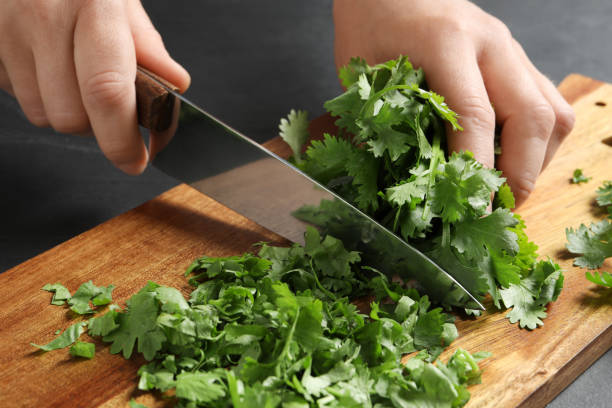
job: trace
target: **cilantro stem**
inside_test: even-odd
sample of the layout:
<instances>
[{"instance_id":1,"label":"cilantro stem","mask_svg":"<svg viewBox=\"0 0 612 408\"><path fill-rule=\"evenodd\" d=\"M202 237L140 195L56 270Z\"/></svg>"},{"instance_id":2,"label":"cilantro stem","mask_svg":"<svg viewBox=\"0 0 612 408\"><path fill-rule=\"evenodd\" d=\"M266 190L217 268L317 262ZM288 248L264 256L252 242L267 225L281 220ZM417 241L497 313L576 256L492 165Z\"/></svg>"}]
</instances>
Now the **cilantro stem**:
<instances>
[{"instance_id":1,"label":"cilantro stem","mask_svg":"<svg viewBox=\"0 0 612 408\"><path fill-rule=\"evenodd\" d=\"M296 328L300 313L301 308L298 307L292 326L287 337L284 345L282 350L277 359L277 362L275 368L275 373L278 378L282 378L280 370L280 362L284 359L288 352L291 342L292 342L294 333Z\"/></svg>"}]
</instances>

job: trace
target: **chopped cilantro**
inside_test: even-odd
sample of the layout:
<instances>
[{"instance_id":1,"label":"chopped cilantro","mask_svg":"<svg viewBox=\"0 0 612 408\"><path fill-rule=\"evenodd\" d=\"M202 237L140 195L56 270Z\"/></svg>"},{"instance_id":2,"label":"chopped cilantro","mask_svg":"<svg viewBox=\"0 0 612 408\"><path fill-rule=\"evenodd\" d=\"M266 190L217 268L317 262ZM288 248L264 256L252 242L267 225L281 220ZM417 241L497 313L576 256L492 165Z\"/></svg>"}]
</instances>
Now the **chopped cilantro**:
<instances>
[{"instance_id":1,"label":"chopped cilantro","mask_svg":"<svg viewBox=\"0 0 612 408\"><path fill-rule=\"evenodd\" d=\"M598 274L596 272L590 273L592 272L586 272L586 278L590 281L599 285L604 286L611 288L612 288L612 274L608 272L603 271Z\"/></svg>"},{"instance_id":2,"label":"chopped cilantro","mask_svg":"<svg viewBox=\"0 0 612 408\"><path fill-rule=\"evenodd\" d=\"M39 345L31 342L31 345L45 351L49 351L67 347L74 343L77 339L84 331L87 324L86 322L77 322L69 327L62 333L52 341L44 345Z\"/></svg>"},{"instance_id":3,"label":"chopped cilantro","mask_svg":"<svg viewBox=\"0 0 612 408\"><path fill-rule=\"evenodd\" d=\"M95 346L93 343L77 341L70 349L69 352L72 356L85 358L90 359L94 357L95 353Z\"/></svg>"},{"instance_id":4,"label":"chopped cilantro","mask_svg":"<svg viewBox=\"0 0 612 408\"><path fill-rule=\"evenodd\" d=\"M53 297L50 304L57 305L64 305L65 301L70 299L71 295L67 288L62 285L58 283L53 284L47 284L43 286L42 290L48 291L54 293Z\"/></svg>"},{"instance_id":5,"label":"chopped cilantro","mask_svg":"<svg viewBox=\"0 0 612 408\"><path fill-rule=\"evenodd\" d=\"M439 308L432 308L429 299L403 284L389 281L386 276L364 264L358 253L346 249L341 241L309 228L305 237L306 246L276 247L261 243L258 255L247 254L223 258L200 257L189 268L190 281L195 287L188 300L177 290L150 282L128 300L126 311L112 305L107 313L89 319L89 334L112 343L111 352L123 351L125 358L131 357L134 344L149 362L138 369L140 390L165 392L173 389L180 406L293 407L339 406L410 406L416 402L430 406L463 406L469 399L468 385L480 382L481 372L477 364L487 353L471 355L459 348L446 364L436 358L458 335L452 318ZM374 292L369 314L363 314L350 300ZM77 342L70 350L71 354L89 358L94 353L94 344ZM418 351L406 364L401 363L402 355ZM76 330L72 343L83 330ZM140 406L132 400L130 406Z\"/></svg>"},{"instance_id":6,"label":"chopped cilantro","mask_svg":"<svg viewBox=\"0 0 612 408\"><path fill-rule=\"evenodd\" d=\"M587 183L592 177L586 177L583 173L581 169L575 169L573 173L573 177L569 180L573 184Z\"/></svg>"},{"instance_id":7,"label":"chopped cilantro","mask_svg":"<svg viewBox=\"0 0 612 408\"><path fill-rule=\"evenodd\" d=\"M612 181L607 180L596 192L597 196L596 201L600 207L606 208L609 214L609 219L605 219L592 223L588 227L582 223L579 228L575 230L571 227L566 229L566 234L567 240L566 247L571 254L580 255L574 259L574 265L584 268L593 269L601 268L605 260L612 257ZM612 287L612 274L602 271L599 274L587 272L585 276L588 280L601 286Z\"/></svg>"}]
</instances>

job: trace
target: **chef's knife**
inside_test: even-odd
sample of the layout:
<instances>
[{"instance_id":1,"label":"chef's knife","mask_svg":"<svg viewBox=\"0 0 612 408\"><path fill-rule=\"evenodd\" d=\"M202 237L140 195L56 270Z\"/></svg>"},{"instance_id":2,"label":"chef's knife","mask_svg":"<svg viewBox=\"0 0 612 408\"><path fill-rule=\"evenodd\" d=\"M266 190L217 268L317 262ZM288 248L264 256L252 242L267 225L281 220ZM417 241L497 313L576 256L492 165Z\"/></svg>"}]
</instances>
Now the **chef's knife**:
<instances>
[{"instance_id":1,"label":"chef's knife","mask_svg":"<svg viewBox=\"0 0 612 408\"><path fill-rule=\"evenodd\" d=\"M259 224L294 242L304 244L304 233L308 225L294 215L305 209L325 213L329 233L342 240L348 249L360 251L369 264L390 276L398 275L402 279L412 281L432 298L445 304L485 310L481 303L450 274L425 255L333 192L269 150L238 132L187 100L170 83L139 67L136 84L140 124L158 133L157 139L168 145L153 159L153 165L169 175L193 187L208 196Z\"/></svg>"}]
</instances>

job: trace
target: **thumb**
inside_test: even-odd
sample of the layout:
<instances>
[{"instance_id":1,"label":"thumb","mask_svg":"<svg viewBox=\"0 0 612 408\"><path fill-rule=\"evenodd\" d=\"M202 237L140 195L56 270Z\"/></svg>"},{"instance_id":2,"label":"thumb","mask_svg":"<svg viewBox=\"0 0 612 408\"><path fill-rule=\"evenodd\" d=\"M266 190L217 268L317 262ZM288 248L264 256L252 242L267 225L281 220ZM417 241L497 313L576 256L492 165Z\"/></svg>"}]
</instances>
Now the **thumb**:
<instances>
[{"instance_id":1,"label":"thumb","mask_svg":"<svg viewBox=\"0 0 612 408\"><path fill-rule=\"evenodd\" d=\"M163 78L179 88L181 93L185 92L190 84L190 75L183 67L171 58L164 45L161 36L154 26L139 0L136 0L127 2L127 10L135 48L138 64Z\"/></svg>"}]
</instances>

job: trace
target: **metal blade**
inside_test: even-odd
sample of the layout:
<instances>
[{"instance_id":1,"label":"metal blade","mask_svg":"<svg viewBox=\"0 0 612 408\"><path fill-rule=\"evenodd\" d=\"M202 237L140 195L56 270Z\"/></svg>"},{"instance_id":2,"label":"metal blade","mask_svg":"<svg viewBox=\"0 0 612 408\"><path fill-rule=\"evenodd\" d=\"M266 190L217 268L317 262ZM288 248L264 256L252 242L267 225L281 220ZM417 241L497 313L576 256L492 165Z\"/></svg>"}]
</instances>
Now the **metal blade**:
<instances>
[{"instance_id":1,"label":"metal blade","mask_svg":"<svg viewBox=\"0 0 612 408\"><path fill-rule=\"evenodd\" d=\"M154 158L153 165L170 175L188 184L217 201L280 235L298 243L304 243L304 233L308 224L296 218L295 214L305 209L324 211L332 209L334 220L329 226L329 233L342 240L348 249L359 250L368 264L391 277L396 275L405 280L412 280L433 299L444 303L476 309L484 309L481 303L473 296L454 278L421 252L407 243L377 222L313 179L267 149L218 120L180 95L170 90L176 97L181 109L176 109L175 122L170 129L174 134L167 147Z\"/></svg>"}]
</instances>

